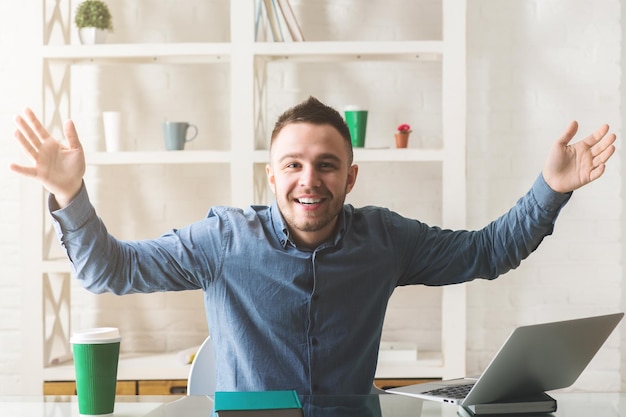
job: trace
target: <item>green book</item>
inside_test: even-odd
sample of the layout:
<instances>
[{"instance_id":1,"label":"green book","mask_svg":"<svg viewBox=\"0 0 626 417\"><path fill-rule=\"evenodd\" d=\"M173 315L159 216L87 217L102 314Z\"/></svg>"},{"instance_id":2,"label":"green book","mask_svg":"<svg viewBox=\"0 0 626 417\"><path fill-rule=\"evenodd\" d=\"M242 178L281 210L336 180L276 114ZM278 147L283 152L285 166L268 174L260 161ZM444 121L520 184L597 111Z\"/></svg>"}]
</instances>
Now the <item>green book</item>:
<instances>
[{"instance_id":1,"label":"green book","mask_svg":"<svg viewBox=\"0 0 626 417\"><path fill-rule=\"evenodd\" d=\"M214 410L218 416L225 417L263 417L267 416L284 417L301 417L303 416L301 403L296 392L292 390L283 390L281 391L261 391L231 392L219 391L215 393L214 402Z\"/></svg>"}]
</instances>

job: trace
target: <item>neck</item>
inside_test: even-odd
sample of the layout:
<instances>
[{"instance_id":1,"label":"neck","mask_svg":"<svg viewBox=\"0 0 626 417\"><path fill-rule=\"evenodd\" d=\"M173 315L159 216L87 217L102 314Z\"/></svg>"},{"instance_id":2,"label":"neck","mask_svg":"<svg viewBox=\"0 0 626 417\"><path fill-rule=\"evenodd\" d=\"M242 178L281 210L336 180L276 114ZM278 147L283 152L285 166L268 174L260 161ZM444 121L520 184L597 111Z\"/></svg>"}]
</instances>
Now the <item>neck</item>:
<instances>
[{"instance_id":1,"label":"neck","mask_svg":"<svg viewBox=\"0 0 626 417\"><path fill-rule=\"evenodd\" d=\"M313 250L315 249L324 242L330 239L336 231L338 223L338 216L336 216L334 220L320 229L311 231L301 230L288 226L290 238L297 246Z\"/></svg>"}]
</instances>

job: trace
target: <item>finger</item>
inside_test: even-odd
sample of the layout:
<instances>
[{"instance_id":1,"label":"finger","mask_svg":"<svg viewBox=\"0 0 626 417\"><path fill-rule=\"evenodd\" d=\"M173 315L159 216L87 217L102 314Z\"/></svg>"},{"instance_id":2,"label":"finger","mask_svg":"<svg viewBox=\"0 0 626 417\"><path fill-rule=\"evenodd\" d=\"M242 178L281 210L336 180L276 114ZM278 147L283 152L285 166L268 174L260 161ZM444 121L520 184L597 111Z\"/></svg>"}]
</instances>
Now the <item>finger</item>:
<instances>
[{"instance_id":1,"label":"finger","mask_svg":"<svg viewBox=\"0 0 626 417\"><path fill-rule=\"evenodd\" d=\"M616 134L610 134L602 138L597 142L590 148L591 152L594 157L604 152L607 148L614 147L614 143L616 140ZM595 140L594 138L590 140Z\"/></svg>"},{"instance_id":2,"label":"finger","mask_svg":"<svg viewBox=\"0 0 626 417\"><path fill-rule=\"evenodd\" d=\"M49 132L44 127L34 113L29 107L24 110L24 114L29 125L32 130L42 142L52 137Z\"/></svg>"},{"instance_id":3,"label":"finger","mask_svg":"<svg viewBox=\"0 0 626 417\"><path fill-rule=\"evenodd\" d=\"M595 168L590 172L589 178L589 182L591 182L597 179L602 176L605 171L605 167L606 167L603 163Z\"/></svg>"},{"instance_id":4,"label":"finger","mask_svg":"<svg viewBox=\"0 0 626 417\"><path fill-rule=\"evenodd\" d=\"M598 166L606 163L609 159L614 153L616 149L615 146L611 145L602 150L602 152L594 157L593 160L593 167Z\"/></svg>"},{"instance_id":5,"label":"finger","mask_svg":"<svg viewBox=\"0 0 626 417\"><path fill-rule=\"evenodd\" d=\"M35 168L31 167L28 167L20 165L13 163L12 162L9 166L10 170L16 173L30 177L36 177L37 173Z\"/></svg>"},{"instance_id":6,"label":"finger","mask_svg":"<svg viewBox=\"0 0 626 417\"><path fill-rule=\"evenodd\" d=\"M81 149L82 145L81 144L74 124L72 120L67 120L64 124L64 132L65 136L68 141L69 149Z\"/></svg>"},{"instance_id":7,"label":"finger","mask_svg":"<svg viewBox=\"0 0 626 417\"><path fill-rule=\"evenodd\" d=\"M558 144L565 146L570 142L575 135L578 129L578 124L576 121L572 121L564 133L557 141Z\"/></svg>"},{"instance_id":8,"label":"finger","mask_svg":"<svg viewBox=\"0 0 626 417\"><path fill-rule=\"evenodd\" d=\"M35 149L39 149L41 145L41 141L30 127L27 121L21 116L16 116L15 123L18 129L21 133L24 139L28 141Z\"/></svg>"},{"instance_id":9,"label":"finger","mask_svg":"<svg viewBox=\"0 0 626 417\"><path fill-rule=\"evenodd\" d=\"M603 124L605 125L600 126L597 130L586 138L585 141L589 146L592 146L601 141L606 134L608 133L609 127L607 124ZM614 142L615 138L613 138ZM610 135L613 136L615 135Z\"/></svg>"},{"instance_id":10,"label":"finger","mask_svg":"<svg viewBox=\"0 0 626 417\"><path fill-rule=\"evenodd\" d=\"M23 150L31 157L33 161L36 161L38 156L38 151L28 139L22 134L20 130L16 130L14 133L14 136L20 144Z\"/></svg>"}]
</instances>

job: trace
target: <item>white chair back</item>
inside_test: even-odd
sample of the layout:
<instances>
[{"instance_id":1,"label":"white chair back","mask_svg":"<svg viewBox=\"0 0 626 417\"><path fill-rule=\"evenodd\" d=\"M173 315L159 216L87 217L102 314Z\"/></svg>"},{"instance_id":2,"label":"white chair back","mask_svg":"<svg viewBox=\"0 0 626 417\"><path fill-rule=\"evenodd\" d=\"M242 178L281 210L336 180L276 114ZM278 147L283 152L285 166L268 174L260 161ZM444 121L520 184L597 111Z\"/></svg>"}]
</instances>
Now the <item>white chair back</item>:
<instances>
[{"instance_id":1,"label":"white chair back","mask_svg":"<svg viewBox=\"0 0 626 417\"><path fill-rule=\"evenodd\" d=\"M210 336L208 336L198 350L192 362L189 374L187 386L187 395L205 395L213 397L216 389L216 373L215 354Z\"/></svg>"}]
</instances>

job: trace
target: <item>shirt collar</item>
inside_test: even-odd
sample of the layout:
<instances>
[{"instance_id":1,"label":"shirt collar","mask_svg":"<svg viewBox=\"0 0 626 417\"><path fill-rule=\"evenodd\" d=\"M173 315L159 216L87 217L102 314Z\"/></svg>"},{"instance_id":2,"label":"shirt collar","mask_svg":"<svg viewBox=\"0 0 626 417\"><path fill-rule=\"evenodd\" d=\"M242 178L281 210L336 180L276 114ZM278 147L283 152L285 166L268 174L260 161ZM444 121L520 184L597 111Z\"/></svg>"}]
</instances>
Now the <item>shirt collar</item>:
<instances>
[{"instance_id":1,"label":"shirt collar","mask_svg":"<svg viewBox=\"0 0 626 417\"><path fill-rule=\"evenodd\" d=\"M273 229L283 248L286 248L289 243L296 248L295 243L290 238L289 230L277 204L276 200L274 200L270 207L271 216ZM334 236L326 242L321 244L319 248L328 246L329 244L336 245L340 242L344 235L351 216L351 205L345 205L339 214L338 221L337 230Z\"/></svg>"},{"instance_id":2,"label":"shirt collar","mask_svg":"<svg viewBox=\"0 0 626 417\"><path fill-rule=\"evenodd\" d=\"M283 217L277 204L276 200L274 200L270 207L270 214L272 222L272 226L276 235L280 242L281 246L286 247L289 242L289 231L286 225Z\"/></svg>"}]
</instances>

